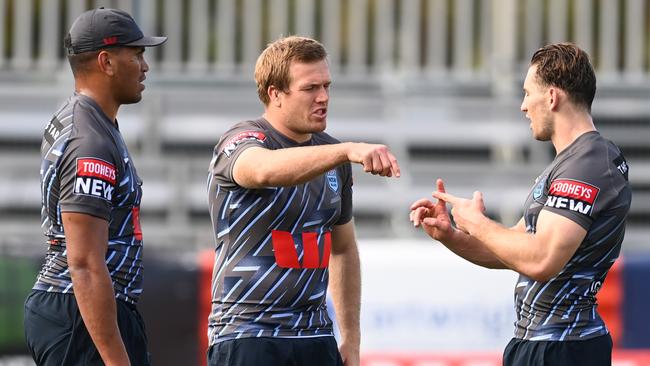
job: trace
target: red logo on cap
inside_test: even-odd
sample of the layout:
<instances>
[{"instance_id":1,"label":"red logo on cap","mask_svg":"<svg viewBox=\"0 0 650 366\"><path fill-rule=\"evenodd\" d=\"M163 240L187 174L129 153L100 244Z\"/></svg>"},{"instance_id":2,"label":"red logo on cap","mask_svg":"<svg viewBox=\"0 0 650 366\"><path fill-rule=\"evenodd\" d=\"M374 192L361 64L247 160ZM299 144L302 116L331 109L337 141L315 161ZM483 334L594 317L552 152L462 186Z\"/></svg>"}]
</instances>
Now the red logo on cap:
<instances>
[{"instance_id":1,"label":"red logo on cap","mask_svg":"<svg viewBox=\"0 0 650 366\"><path fill-rule=\"evenodd\" d=\"M110 36L112 37L107 37L103 39L104 46L105 45L112 45L117 44L118 40L118 37L116 36Z\"/></svg>"}]
</instances>

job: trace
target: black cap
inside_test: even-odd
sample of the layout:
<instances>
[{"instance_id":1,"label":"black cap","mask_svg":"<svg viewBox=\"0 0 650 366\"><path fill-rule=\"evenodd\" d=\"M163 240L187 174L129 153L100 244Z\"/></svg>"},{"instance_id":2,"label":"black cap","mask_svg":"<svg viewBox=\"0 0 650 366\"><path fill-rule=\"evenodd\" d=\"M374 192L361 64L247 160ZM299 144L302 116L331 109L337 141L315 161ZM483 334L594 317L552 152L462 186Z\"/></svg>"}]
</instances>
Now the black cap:
<instances>
[{"instance_id":1,"label":"black cap","mask_svg":"<svg viewBox=\"0 0 650 366\"><path fill-rule=\"evenodd\" d=\"M168 37L156 37L144 36L141 30L132 17L127 12L116 9L106 9L102 7L101 8L89 10L81 14L72 25L64 41L65 46L69 55L73 55L85 52L94 51L101 49L118 46L141 47L158 46L166 41Z\"/></svg>"}]
</instances>

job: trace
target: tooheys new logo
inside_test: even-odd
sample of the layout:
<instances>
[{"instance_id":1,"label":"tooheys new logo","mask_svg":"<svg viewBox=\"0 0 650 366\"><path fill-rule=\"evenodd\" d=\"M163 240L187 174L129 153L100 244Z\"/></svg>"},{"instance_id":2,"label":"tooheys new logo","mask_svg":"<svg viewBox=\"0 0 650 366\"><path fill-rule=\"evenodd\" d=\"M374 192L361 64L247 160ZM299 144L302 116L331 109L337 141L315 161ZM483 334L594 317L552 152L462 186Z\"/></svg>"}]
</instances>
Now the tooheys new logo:
<instances>
[{"instance_id":1,"label":"tooheys new logo","mask_svg":"<svg viewBox=\"0 0 650 366\"><path fill-rule=\"evenodd\" d=\"M79 158L77 161L77 168L74 189L75 194L87 195L104 199L110 201L114 192L116 181L116 171L113 165L105 161L94 158Z\"/></svg>"},{"instance_id":2,"label":"tooheys new logo","mask_svg":"<svg viewBox=\"0 0 650 366\"><path fill-rule=\"evenodd\" d=\"M557 179L551 183L547 200L545 206L553 207L561 209L567 209L581 213L586 215L590 215L592 211L594 203L599 193L599 188L586 183L570 179Z\"/></svg>"}]
</instances>

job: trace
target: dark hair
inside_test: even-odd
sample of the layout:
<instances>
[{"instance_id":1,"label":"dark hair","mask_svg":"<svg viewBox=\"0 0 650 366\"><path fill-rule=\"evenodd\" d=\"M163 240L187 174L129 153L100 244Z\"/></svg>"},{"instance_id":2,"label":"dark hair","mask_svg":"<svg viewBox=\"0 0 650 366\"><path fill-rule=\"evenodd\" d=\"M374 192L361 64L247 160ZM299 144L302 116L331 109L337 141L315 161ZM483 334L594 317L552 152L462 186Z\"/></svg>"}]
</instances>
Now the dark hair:
<instances>
[{"instance_id":1,"label":"dark hair","mask_svg":"<svg viewBox=\"0 0 650 366\"><path fill-rule=\"evenodd\" d=\"M591 112L591 107L596 91L596 77L587 53L572 43L557 43L544 46L535 52L531 59L530 65L537 65L536 76L542 85L558 87L566 92L573 103L584 107L587 111Z\"/></svg>"},{"instance_id":2,"label":"dark hair","mask_svg":"<svg viewBox=\"0 0 650 366\"><path fill-rule=\"evenodd\" d=\"M309 38L294 36L282 38L270 44L267 47L258 58L255 67L255 78L259 99L266 105L270 104L270 99L268 95L268 88L273 85L280 90L284 91L288 90L291 81L289 73L289 68L292 61L307 63L315 62L323 60L327 57L327 53L322 44L315 40Z\"/></svg>"},{"instance_id":3,"label":"dark hair","mask_svg":"<svg viewBox=\"0 0 650 366\"><path fill-rule=\"evenodd\" d=\"M97 56L100 51L91 51L77 54L67 55L67 58L71 68L72 72L75 77L79 76L79 75L90 71L90 65L92 61L96 60Z\"/></svg>"},{"instance_id":4,"label":"dark hair","mask_svg":"<svg viewBox=\"0 0 650 366\"><path fill-rule=\"evenodd\" d=\"M67 54L68 61L70 65L74 76L76 77L84 73L91 71L90 65L91 65L93 61L96 61L98 55L101 51L105 51L116 54L122 52L125 48L129 48L131 47L117 46L109 46L98 50L79 53L77 54Z\"/></svg>"}]
</instances>

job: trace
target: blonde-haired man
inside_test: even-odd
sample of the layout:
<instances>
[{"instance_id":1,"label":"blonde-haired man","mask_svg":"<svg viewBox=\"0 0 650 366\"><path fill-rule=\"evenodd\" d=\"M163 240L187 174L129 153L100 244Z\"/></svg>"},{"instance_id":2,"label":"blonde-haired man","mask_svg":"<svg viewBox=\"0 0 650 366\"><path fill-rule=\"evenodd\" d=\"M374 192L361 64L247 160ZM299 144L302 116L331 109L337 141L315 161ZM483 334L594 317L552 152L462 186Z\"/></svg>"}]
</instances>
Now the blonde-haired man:
<instances>
[{"instance_id":1,"label":"blonde-haired man","mask_svg":"<svg viewBox=\"0 0 650 366\"><path fill-rule=\"evenodd\" d=\"M254 71L259 97L266 108L262 117L236 124L221 137L214 150L208 185L210 208L216 242L216 255L212 285L212 309L209 319L209 346L208 359L210 365L359 365L360 268L352 216L352 180L351 163L363 164L364 171L381 176L400 176L399 167L395 158L386 146L361 143L342 143L325 133L331 80L324 46L311 38L287 37L270 44L259 57ZM332 322L327 312L326 301L328 281L341 334L340 354L333 336Z\"/></svg>"}]
</instances>

